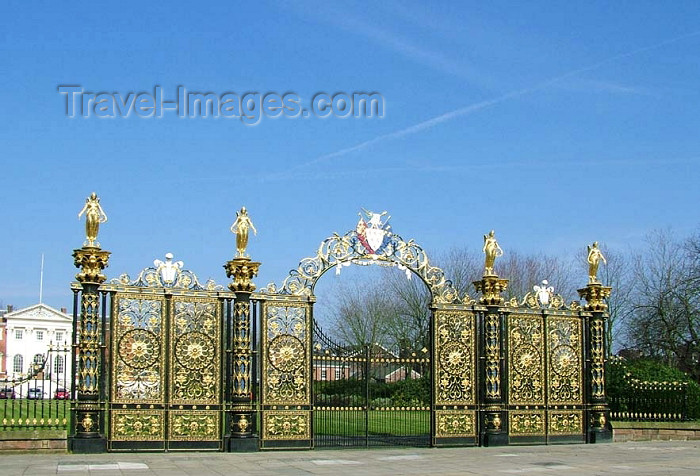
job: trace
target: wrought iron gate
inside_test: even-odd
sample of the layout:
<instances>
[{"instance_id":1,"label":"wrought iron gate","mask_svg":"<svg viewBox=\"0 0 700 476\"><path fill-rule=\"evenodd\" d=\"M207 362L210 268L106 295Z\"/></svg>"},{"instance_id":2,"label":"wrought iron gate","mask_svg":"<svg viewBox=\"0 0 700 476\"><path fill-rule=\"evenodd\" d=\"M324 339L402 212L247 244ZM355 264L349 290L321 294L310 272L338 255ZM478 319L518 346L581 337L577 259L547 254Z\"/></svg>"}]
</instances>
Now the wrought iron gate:
<instances>
[{"instance_id":1,"label":"wrought iron gate","mask_svg":"<svg viewBox=\"0 0 700 476\"><path fill-rule=\"evenodd\" d=\"M536 310L519 309L507 318L509 405L509 438L511 443L585 442L585 420L583 360L583 320L578 312L559 310L552 314Z\"/></svg>"},{"instance_id":2,"label":"wrought iron gate","mask_svg":"<svg viewBox=\"0 0 700 476\"><path fill-rule=\"evenodd\" d=\"M366 345L359 348L345 348L333 342L316 325L314 335L313 376L313 427L314 443L316 447L392 446L402 445L430 446L430 362L428 349L424 349L422 358L415 355L401 359L380 345Z\"/></svg>"},{"instance_id":3,"label":"wrought iron gate","mask_svg":"<svg viewBox=\"0 0 700 476\"><path fill-rule=\"evenodd\" d=\"M158 286L161 282L156 273L150 273L151 282L140 276L137 282L114 286L111 317L110 384L108 448L112 450L176 450L181 449L220 450L222 446L222 361L221 355L222 313L221 303L214 293L201 287L194 276L177 275L186 289Z\"/></svg>"}]
</instances>

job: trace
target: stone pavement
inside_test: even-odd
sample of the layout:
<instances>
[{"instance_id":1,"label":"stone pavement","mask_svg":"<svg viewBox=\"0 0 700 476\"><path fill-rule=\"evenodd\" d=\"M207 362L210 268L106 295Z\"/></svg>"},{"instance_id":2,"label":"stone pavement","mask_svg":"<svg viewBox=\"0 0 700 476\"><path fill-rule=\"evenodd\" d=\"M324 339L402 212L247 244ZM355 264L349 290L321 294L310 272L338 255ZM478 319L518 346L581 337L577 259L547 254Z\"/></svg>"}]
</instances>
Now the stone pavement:
<instances>
[{"instance_id":1,"label":"stone pavement","mask_svg":"<svg viewBox=\"0 0 700 476\"><path fill-rule=\"evenodd\" d=\"M238 454L211 453L116 453L93 455L44 454L5 454L0 456L0 476L29 475L33 476L52 475L97 475L101 476L124 475L130 476L147 475L312 475L452 475L487 474L491 476L519 474L538 475L584 475L607 474L640 475L700 475L700 441L672 441L667 442L639 442L587 445L498 447L486 448L417 448L353 450L279 451Z\"/></svg>"}]
</instances>

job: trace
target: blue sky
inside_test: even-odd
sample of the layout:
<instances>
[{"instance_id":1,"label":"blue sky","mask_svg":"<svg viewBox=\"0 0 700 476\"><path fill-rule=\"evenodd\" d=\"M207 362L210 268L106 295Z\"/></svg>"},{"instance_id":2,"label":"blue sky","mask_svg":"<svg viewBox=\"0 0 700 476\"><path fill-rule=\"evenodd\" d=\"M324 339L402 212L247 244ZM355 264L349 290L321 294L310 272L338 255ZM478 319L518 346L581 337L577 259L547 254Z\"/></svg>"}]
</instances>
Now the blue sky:
<instances>
[{"instance_id":1,"label":"blue sky","mask_svg":"<svg viewBox=\"0 0 700 476\"><path fill-rule=\"evenodd\" d=\"M70 253L84 241L84 224L76 219L86 197L95 190L110 220L100 230L101 246L113 252L108 276L133 275L170 251L201 277L226 282L222 264L233 256L236 241L229 230L237 209L246 205L259 232L248 249L262 265L257 284L278 283L329 234L353 229L360 207L390 211L393 231L435 253L454 247L480 248L483 234L494 227L504 250L571 254L596 239L613 248L635 247L649 230L671 226L682 235L697 231L700 167L700 12L696 2L455 2L436 5L416 1L371 3L261 2L252 5L212 2L143 5L143 1L114 4L9 1L0 5L0 98L0 159L2 175L0 298L4 304L30 305L38 299L40 255L45 254L44 302L57 307L70 305L69 283L75 274ZM200 92L294 92L308 101L317 92L381 92L386 102L384 118L266 118L253 127L229 119L197 118L67 118L58 85L76 84L91 92L149 92L158 84L172 97L178 85Z\"/></svg>"}]
</instances>

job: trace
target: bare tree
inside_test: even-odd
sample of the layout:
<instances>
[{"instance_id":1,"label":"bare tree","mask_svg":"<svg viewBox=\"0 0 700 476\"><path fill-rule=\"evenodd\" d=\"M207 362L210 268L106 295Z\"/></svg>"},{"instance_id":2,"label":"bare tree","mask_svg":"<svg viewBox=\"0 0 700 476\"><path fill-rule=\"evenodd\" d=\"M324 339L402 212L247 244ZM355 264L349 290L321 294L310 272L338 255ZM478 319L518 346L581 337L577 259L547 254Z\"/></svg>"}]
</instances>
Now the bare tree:
<instances>
[{"instance_id":1,"label":"bare tree","mask_svg":"<svg viewBox=\"0 0 700 476\"><path fill-rule=\"evenodd\" d=\"M550 286L554 287L555 292L562 295L565 300L571 300L575 295L578 283L574 276L572 263L557 257L544 255L526 255L516 252L509 252L496 263L496 271L499 276L510 280L504 297L508 299L514 297L521 299L543 280L547 280Z\"/></svg>"},{"instance_id":2,"label":"bare tree","mask_svg":"<svg viewBox=\"0 0 700 476\"><path fill-rule=\"evenodd\" d=\"M634 257L634 314L628 318L627 334L631 344L646 355L663 359L667 363L692 374L696 380L700 379L700 369L697 364L700 354L700 341L698 337L700 330L700 276L698 265L700 245L700 239L697 235L686 240L677 240L670 231L655 231L648 236L643 252Z\"/></svg>"}]
</instances>

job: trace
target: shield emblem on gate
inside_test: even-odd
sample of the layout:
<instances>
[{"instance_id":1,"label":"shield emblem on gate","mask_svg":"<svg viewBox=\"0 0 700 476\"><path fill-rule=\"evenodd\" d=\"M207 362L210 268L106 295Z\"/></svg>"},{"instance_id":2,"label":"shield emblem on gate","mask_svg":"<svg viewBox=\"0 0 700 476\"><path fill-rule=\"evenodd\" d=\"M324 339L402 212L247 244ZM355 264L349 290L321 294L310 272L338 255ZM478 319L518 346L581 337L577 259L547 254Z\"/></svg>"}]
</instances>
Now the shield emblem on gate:
<instances>
[{"instance_id":1,"label":"shield emblem on gate","mask_svg":"<svg viewBox=\"0 0 700 476\"><path fill-rule=\"evenodd\" d=\"M368 228L365 232L367 241L371 248L377 252L382 245L384 240L384 237L386 233L384 229L378 228Z\"/></svg>"}]
</instances>

